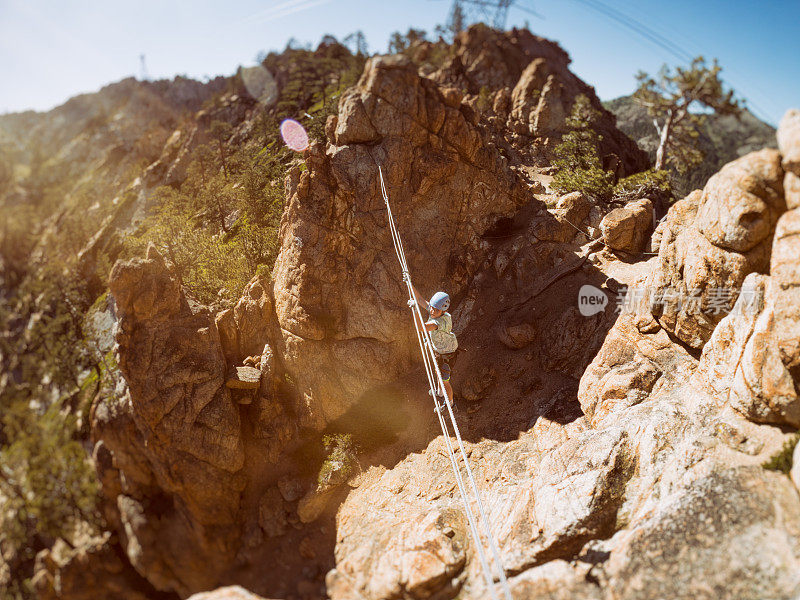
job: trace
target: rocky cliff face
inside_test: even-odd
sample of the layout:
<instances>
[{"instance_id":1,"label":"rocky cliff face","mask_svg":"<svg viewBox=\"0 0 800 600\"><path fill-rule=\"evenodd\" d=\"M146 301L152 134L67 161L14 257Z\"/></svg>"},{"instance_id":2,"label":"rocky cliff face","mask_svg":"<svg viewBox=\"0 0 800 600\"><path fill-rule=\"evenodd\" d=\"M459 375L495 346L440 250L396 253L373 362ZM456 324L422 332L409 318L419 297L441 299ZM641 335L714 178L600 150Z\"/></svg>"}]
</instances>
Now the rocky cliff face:
<instances>
[{"instance_id":1,"label":"rocky cliff face","mask_svg":"<svg viewBox=\"0 0 800 600\"><path fill-rule=\"evenodd\" d=\"M642 170L649 166L646 156L627 136L620 136L614 116L603 107L593 88L574 75L568 68L571 58L557 43L534 35L524 29L501 32L479 24L458 35L442 67L427 74L441 85L456 87L466 92L466 103L479 113L493 133L493 140L512 161L547 166L552 150L566 131L565 122L576 96L583 94L600 114L596 128L603 138L600 150L604 165L621 176ZM423 47L418 51L424 56L427 48Z\"/></svg>"},{"instance_id":2,"label":"rocky cliff face","mask_svg":"<svg viewBox=\"0 0 800 600\"><path fill-rule=\"evenodd\" d=\"M235 551L233 529L238 520L239 497L245 482L238 474L244 462L240 415L225 384L226 367L217 332L209 315L191 312L176 280L170 276L160 255L152 247L145 261L117 265L111 276L111 292L115 298L119 319L117 337L121 371L129 388L116 407L104 402L95 421L103 426L95 432L104 440L96 450L98 454L112 454L114 463L100 476L118 489L114 497L118 513L111 513L124 532L124 544L133 565L161 589L169 588L176 580L193 589L213 584L222 565L216 557ZM194 549L190 555L183 551L187 543ZM130 436L120 436L124 429Z\"/></svg>"},{"instance_id":3,"label":"rocky cliff face","mask_svg":"<svg viewBox=\"0 0 800 600\"><path fill-rule=\"evenodd\" d=\"M342 99L340 116L328 122L329 148L313 147L306 162L310 169L289 179L290 200L281 229L281 250L275 269L275 303L281 335L279 350L288 372L301 384L303 424L320 429L378 387L396 380L416 357L401 290L393 247L385 223L384 207L375 176L379 165L384 169L400 227L410 247L425 247L425 253L411 253L411 267L421 280L434 281L458 294L463 290L485 258L487 247L480 237L494 222L510 216L529 199L524 186L513 177L506 162L488 145L455 92L447 99L433 82L420 77L410 62L395 58L371 59L360 82Z\"/></svg>"},{"instance_id":4,"label":"rocky cliff face","mask_svg":"<svg viewBox=\"0 0 800 600\"><path fill-rule=\"evenodd\" d=\"M213 315L191 303L159 253L115 266L110 283L119 318L116 337L124 387L94 408L95 457L104 492L105 510L133 566L157 588L186 596L220 584L239 583L262 595L309 598L485 598L486 594L441 439L436 435L378 183L378 166L382 168L415 283L425 295L437 288L449 291L461 350L452 381L463 411L458 416L515 597L616 598L686 597L791 598L800 588L800 496L788 477L762 468L798 425L797 258L797 113L788 115L779 132L780 150L750 154L724 168L705 188L676 204L656 234L659 255L648 260L635 254L648 235L653 206L644 199L619 216L581 194L553 197L540 170L576 95L592 91L567 71L568 57L556 45L521 31L501 34L475 27L458 39L449 61L428 73L403 57L370 58L358 84L346 92L326 127L326 144L313 145L286 181L288 205L281 224L279 255L271 279L254 278L236 308ZM368 431L380 417L364 407L393 412L393 437L366 447L355 470L329 456L324 473L309 448L322 432ZM644 157L604 114L604 151L624 174L644 167ZM618 316L615 293L645 285L660 294ZM588 283L610 299L602 309L584 317L577 296ZM602 242L626 236L632 241L625 262ZM696 311L669 299L682 292L698 297ZM484 87L492 91L491 103L479 102ZM717 288L734 289L721 301Z\"/></svg>"}]
</instances>

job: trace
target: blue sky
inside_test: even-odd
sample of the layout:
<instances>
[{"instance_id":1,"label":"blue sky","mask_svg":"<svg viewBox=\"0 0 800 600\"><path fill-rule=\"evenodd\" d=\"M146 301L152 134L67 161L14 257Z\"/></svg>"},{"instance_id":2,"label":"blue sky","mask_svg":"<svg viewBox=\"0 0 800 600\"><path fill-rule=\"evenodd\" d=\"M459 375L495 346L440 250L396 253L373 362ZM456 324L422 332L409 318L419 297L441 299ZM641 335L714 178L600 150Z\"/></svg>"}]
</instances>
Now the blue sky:
<instances>
[{"instance_id":1,"label":"blue sky","mask_svg":"<svg viewBox=\"0 0 800 600\"><path fill-rule=\"evenodd\" d=\"M430 31L447 17L451 0L397 0L393 2L370 2L363 0L142 0L121 2L113 0L0 0L0 112L52 108L75 94L95 90L105 84L139 72L139 56L144 53L150 78L171 77L178 73L198 78L235 72L236 66L253 64L259 51L283 48L290 37L316 43L325 32L341 38L358 28L365 32L371 51L385 51L389 33L412 26ZM604 4L643 24L689 54L720 58L724 78L746 99L756 114L776 124L787 107L800 106L800 0L766 0L762 2L731 0L599 0ZM587 6L587 0L517 0L516 5L535 10L541 18L512 5L507 26L529 24L534 33L559 41L573 58L572 70L595 87L600 97L606 100L633 91L635 73L641 69L653 72L664 62L675 64L676 57Z\"/></svg>"}]
</instances>

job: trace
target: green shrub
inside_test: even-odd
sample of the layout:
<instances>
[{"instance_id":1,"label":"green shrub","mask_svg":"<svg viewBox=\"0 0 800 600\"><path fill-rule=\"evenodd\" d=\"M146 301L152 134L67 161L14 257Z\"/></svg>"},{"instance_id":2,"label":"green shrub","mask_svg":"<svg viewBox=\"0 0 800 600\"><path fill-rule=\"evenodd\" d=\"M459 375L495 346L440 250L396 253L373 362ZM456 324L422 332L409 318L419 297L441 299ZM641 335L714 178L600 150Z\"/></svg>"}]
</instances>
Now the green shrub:
<instances>
[{"instance_id":1,"label":"green shrub","mask_svg":"<svg viewBox=\"0 0 800 600\"><path fill-rule=\"evenodd\" d=\"M156 192L160 206L155 212L145 219L137 233L125 239L126 256L142 256L149 243L154 243L191 295L199 301L208 305L231 304L238 299L243 289L262 264L270 269L277 255L277 226L283 206L282 188L275 188L277 197L265 198L260 204L256 199L244 200L242 186L233 189L235 184L225 184L220 177L213 193L192 198L171 188L160 188ZM238 221L226 231L224 219L237 209L241 212ZM249 214L256 211L257 206L260 219Z\"/></svg>"},{"instance_id":2,"label":"green shrub","mask_svg":"<svg viewBox=\"0 0 800 600\"><path fill-rule=\"evenodd\" d=\"M37 414L26 406L15 404L3 417L4 431L12 442L0 449L0 508L5 516L3 530L4 539L24 553L35 553L34 538L51 544L56 538L72 539L75 527L80 521L99 526L100 518L97 512L98 485L92 464L82 444L73 438L76 417L63 411L57 402L41 414Z\"/></svg>"},{"instance_id":3,"label":"green shrub","mask_svg":"<svg viewBox=\"0 0 800 600\"><path fill-rule=\"evenodd\" d=\"M571 169L563 168L556 173L551 184L552 188L562 193L580 191L591 197L604 201L610 200L613 190L613 175L596 166L590 166Z\"/></svg>"},{"instance_id":4,"label":"green shrub","mask_svg":"<svg viewBox=\"0 0 800 600\"><path fill-rule=\"evenodd\" d=\"M766 469L778 471L788 475L792 468L793 464L793 453L796 446L800 440L800 432L791 437L783 444L782 449L762 465Z\"/></svg>"},{"instance_id":5,"label":"green shrub","mask_svg":"<svg viewBox=\"0 0 800 600\"><path fill-rule=\"evenodd\" d=\"M323 449L326 455L320 468L318 476L318 488L323 489L335 486L345 482L356 473L359 468L357 456L357 449L351 434L337 433L339 434L327 434L323 436Z\"/></svg>"},{"instance_id":6,"label":"green shrub","mask_svg":"<svg viewBox=\"0 0 800 600\"><path fill-rule=\"evenodd\" d=\"M645 171L631 175L620 180L614 188L613 194L615 199L626 200L632 200L642 198L649 198L653 200L659 200L663 202L672 197L672 193L668 171L657 171L650 169Z\"/></svg>"}]
</instances>

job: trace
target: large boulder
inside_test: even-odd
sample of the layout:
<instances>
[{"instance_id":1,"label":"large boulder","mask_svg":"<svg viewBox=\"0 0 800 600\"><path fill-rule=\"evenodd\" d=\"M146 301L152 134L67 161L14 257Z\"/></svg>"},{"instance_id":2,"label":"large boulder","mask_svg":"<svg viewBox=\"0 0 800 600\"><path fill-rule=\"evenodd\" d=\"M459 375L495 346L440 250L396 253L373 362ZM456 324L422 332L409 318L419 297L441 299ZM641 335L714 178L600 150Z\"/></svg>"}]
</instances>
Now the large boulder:
<instances>
[{"instance_id":1,"label":"large boulder","mask_svg":"<svg viewBox=\"0 0 800 600\"><path fill-rule=\"evenodd\" d=\"M611 597L633 600L659 598L731 599L796 598L800 590L800 505L796 491L787 477L754 466L716 473L695 482L678 498L662 507L634 531L620 533L609 560L595 576L601 578Z\"/></svg>"},{"instance_id":2,"label":"large boulder","mask_svg":"<svg viewBox=\"0 0 800 600\"><path fill-rule=\"evenodd\" d=\"M619 406L594 428L577 421L564 426L540 417L532 429L508 444L487 441L466 448L512 589L518 593L560 589L573 591L574 597L650 598L660 586L672 590L669 597L684 598L683 588L701 597L794 598L800 552L800 498L787 477L764 470L760 464L788 438L769 431L767 436L742 422L721 417L710 395L693 388L684 374L633 407ZM392 469L374 468L366 473L339 510L335 568L327 576L328 592L333 600L382 598L406 595L433 597L485 598L487 594L442 439L438 437L423 453L410 455ZM703 596L702 581L713 581L713 596ZM587 575L594 588L583 587L577 573Z\"/></svg>"},{"instance_id":3,"label":"large boulder","mask_svg":"<svg viewBox=\"0 0 800 600\"><path fill-rule=\"evenodd\" d=\"M790 370L782 359L780 344L785 332L777 318L779 287L771 277L751 273L746 279L734 309L719 324L704 349L696 375L701 385L713 391L723 400L727 400L733 408L752 421L800 426L800 398ZM790 329L798 327L796 316L784 325ZM792 338L790 344L797 344Z\"/></svg>"},{"instance_id":4,"label":"large boulder","mask_svg":"<svg viewBox=\"0 0 800 600\"><path fill-rule=\"evenodd\" d=\"M337 517L337 567L328 573L326 580L329 596L334 599L401 597L405 594L427 597L448 589L450 597L461 587L465 576L463 572L470 545L467 520L463 510L450 497L453 490L449 462L439 439L422 455L411 455L400 470L387 471L375 466L363 475L358 488L351 493L340 508ZM398 510L398 499L402 499L402 509Z\"/></svg>"},{"instance_id":5,"label":"large boulder","mask_svg":"<svg viewBox=\"0 0 800 600\"><path fill-rule=\"evenodd\" d=\"M800 254L800 210L794 209L783 214L778 221L773 240L769 276L752 274L745 279L740 296L732 312L720 322L704 350L697 374L703 384L730 402L732 407L754 421L800 426L800 321L800 271L797 258Z\"/></svg>"},{"instance_id":6,"label":"large boulder","mask_svg":"<svg viewBox=\"0 0 800 600\"><path fill-rule=\"evenodd\" d=\"M648 199L640 199L626 204L624 207L612 210L603 217L600 226L604 243L611 249L638 255L643 249L649 233L652 228L653 214L652 202Z\"/></svg>"},{"instance_id":7,"label":"large boulder","mask_svg":"<svg viewBox=\"0 0 800 600\"><path fill-rule=\"evenodd\" d=\"M778 148L782 156L782 160L783 168L795 175L800 176L800 110L796 109L789 109L780 121L777 133Z\"/></svg>"},{"instance_id":8,"label":"large boulder","mask_svg":"<svg viewBox=\"0 0 800 600\"><path fill-rule=\"evenodd\" d=\"M783 173L780 163L780 155L774 150L766 149L748 155L728 164L706 184L694 224L709 242L720 248L742 253L746 253L771 237L777 219L786 209L783 193Z\"/></svg>"},{"instance_id":9,"label":"large boulder","mask_svg":"<svg viewBox=\"0 0 800 600\"><path fill-rule=\"evenodd\" d=\"M487 597L460 496L452 480L452 472L442 438L435 439L423 453L411 455L391 471L375 469L367 473L356 490L350 494L338 513L337 567L327 575L328 591L334 600L393 597L405 593L428 597ZM536 435L528 434L509 444L488 443L466 447L492 523L505 569L516 573L547 560L571 557L589 538L606 536L613 528L625 484L633 471L626 434L617 428L596 435L573 428L567 434L557 431L547 432L544 424Z\"/></svg>"},{"instance_id":10,"label":"large boulder","mask_svg":"<svg viewBox=\"0 0 800 600\"><path fill-rule=\"evenodd\" d=\"M716 325L733 307L745 276L752 271L767 271L775 224L786 208L783 193L783 173L780 154L776 150L765 149L745 156L730 163L710 179L701 195L693 193L670 209L659 247L658 267L648 281L653 314L663 328L692 348L700 350L710 337Z\"/></svg>"},{"instance_id":11,"label":"large boulder","mask_svg":"<svg viewBox=\"0 0 800 600\"><path fill-rule=\"evenodd\" d=\"M790 171L786 171L784 178L784 183L786 203L788 209L800 208L800 176L797 175Z\"/></svg>"},{"instance_id":12,"label":"large boulder","mask_svg":"<svg viewBox=\"0 0 800 600\"><path fill-rule=\"evenodd\" d=\"M582 410L592 424L599 425L610 415L640 403L661 388L673 386L676 382L689 377L697 363L686 351L674 345L665 331L656 327L656 331L641 332L637 326L637 315L624 314L619 317L607 335L601 348L580 379L578 397Z\"/></svg>"}]
</instances>

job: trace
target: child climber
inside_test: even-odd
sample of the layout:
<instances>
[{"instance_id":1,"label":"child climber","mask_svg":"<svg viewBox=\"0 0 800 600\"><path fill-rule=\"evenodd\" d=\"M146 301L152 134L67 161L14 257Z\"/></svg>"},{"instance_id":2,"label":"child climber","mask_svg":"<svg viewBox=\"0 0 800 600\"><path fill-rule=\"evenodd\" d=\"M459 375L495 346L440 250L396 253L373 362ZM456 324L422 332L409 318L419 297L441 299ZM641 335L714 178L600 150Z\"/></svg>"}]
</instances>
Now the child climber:
<instances>
[{"instance_id":1,"label":"child climber","mask_svg":"<svg viewBox=\"0 0 800 600\"><path fill-rule=\"evenodd\" d=\"M453 400L453 392L450 382L451 370L449 362L458 346L457 338L452 331L452 317L447 311L450 305L449 295L441 291L435 293L429 302L425 301L413 285L411 285L417 303L423 308L429 311L429 320L423 324L424 328L430 332L431 341L433 345L447 395L447 402L454 407ZM416 311L414 319L418 319Z\"/></svg>"}]
</instances>

